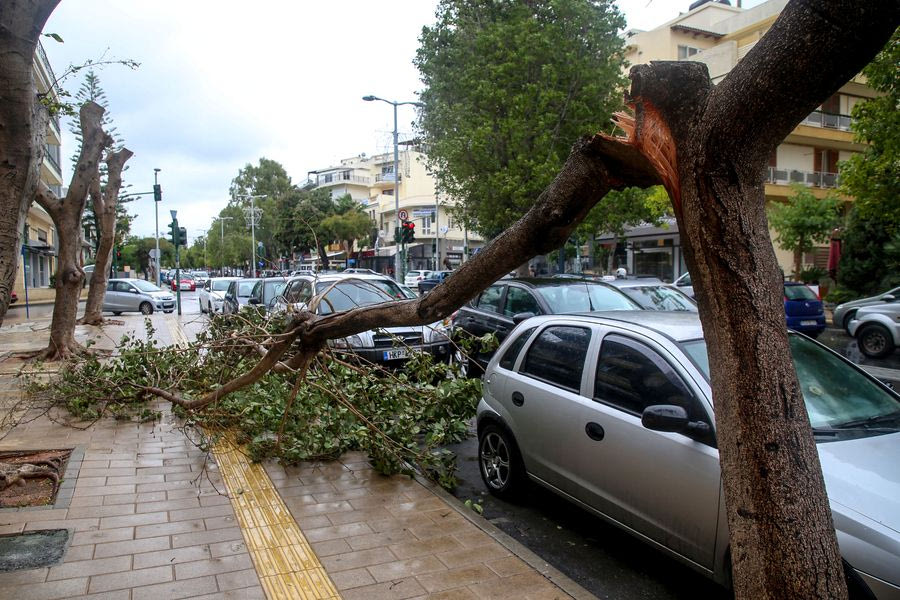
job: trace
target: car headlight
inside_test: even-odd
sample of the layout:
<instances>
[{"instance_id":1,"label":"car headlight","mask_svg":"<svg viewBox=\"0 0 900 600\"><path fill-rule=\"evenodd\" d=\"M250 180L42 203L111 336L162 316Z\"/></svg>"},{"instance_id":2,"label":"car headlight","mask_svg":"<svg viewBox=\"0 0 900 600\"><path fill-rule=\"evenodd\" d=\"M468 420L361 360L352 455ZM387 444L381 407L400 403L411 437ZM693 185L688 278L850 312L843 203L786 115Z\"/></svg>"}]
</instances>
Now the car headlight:
<instances>
[{"instance_id":1,"label":"car headlight","mask_svg":"<svg viewBox=\"0 0 900 600\"><path fill-rule=\"evenodd\" d=\"M427 343L445 341L449 339L448 328L444 321L440 321L423 327L424 333L424 341Z\"/></svg>"},{"instance_id":2,"label":"car headlight","mask_svg":"<svg viewBox=\"0 0 900 600\"><path fill-rule=\"evenodd\" d=\"M353 348L360 348L365 346L363 339L358 335L352 335L344 338L340 338L332 340L329 340L329 345L334 348L342 349Z\"/></svg>"}]
</instances>

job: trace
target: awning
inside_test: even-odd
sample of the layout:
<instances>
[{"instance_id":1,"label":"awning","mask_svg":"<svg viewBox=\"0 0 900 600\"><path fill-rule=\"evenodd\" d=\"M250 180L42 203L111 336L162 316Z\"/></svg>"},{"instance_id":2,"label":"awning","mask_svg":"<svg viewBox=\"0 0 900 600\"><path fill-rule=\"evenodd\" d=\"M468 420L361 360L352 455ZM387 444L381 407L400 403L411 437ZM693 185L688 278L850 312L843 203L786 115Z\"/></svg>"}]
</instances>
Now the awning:
<instances>
[{"instance_id":1,"label":"awning","mask_svg":"<svg viewBox=\"0 0 900 600\"><path fill-rule=\"evenodd\" d=\"M55 248L44 242L37 240L28 240L23 246L23 250L30 253L48 256L54 256L58 253Z\"/></svg>"}]
</instances>

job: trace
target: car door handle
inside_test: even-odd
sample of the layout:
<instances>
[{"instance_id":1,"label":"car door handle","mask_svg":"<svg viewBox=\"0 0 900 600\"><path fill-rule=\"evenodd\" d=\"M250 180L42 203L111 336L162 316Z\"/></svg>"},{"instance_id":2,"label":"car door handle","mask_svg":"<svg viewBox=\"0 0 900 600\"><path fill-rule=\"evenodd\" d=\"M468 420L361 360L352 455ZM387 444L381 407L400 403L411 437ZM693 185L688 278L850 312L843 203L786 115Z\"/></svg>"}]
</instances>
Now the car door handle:
<instances>
[{"instance_id":1,"label":"car door handle","mask_svg":"<svg viewBox=\"0 0 900 600\"><path fill-rule=\"evenodd\" d=\"M514 392L512 395L512 401L515 406L522 406L525 400L523 395L519 392Z\"/></svg>"},{"instance_id":2,"label":"car door handle","mask_svg":"<svg viewBox=\"0 0 900 600\"><path fill-rule=\"evenodd\" d=\"M599 441L603 440L605 433L603 428L598 423L592 422L588 422L585 427L585 431L588 436L589 437L594 440Z\"/></svg>"}]
</instances>

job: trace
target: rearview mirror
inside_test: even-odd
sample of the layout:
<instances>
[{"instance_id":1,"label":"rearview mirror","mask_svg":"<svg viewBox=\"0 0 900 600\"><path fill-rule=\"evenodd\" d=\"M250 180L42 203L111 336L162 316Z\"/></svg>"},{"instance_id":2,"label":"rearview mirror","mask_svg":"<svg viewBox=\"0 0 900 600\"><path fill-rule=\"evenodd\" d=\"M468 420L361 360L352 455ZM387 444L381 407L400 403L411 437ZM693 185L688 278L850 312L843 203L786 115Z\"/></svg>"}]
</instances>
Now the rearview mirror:
<instances>
[{"instance_id":1,"label":"rearview mirror","mask_svg":"<svg viewBox=\"0 0 900 600\"><path fill-rule=\"evenodd\" d=\"M518 313L512 316L512 319L516 325L523 321L535 316L535 313L531 312L521 312L523 313Z\"/></svg>"}]
</instances>

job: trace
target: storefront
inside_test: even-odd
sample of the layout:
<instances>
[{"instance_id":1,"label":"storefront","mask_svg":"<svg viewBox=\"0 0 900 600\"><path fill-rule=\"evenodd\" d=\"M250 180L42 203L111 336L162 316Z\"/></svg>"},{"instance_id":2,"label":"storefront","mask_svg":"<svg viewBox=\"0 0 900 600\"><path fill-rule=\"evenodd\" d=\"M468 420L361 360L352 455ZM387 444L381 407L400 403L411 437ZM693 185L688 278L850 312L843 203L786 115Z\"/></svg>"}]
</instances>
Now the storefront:
<instances>
[{"instance_id":1,"label":"storefront","mask_svg":"<svg viewBox=\"0 0 900 600\"><path fill-rule=\"evenodd\" d=\"M666 282L672 282L686 271L677 225L674 218L665 221L661 226L643 225L627 228L624 235L620 237L605 235L598 237L598 243L614 252L612 259L613 267L625 266L629 275L656 277Z\"/></svg>"}]
</instances>

